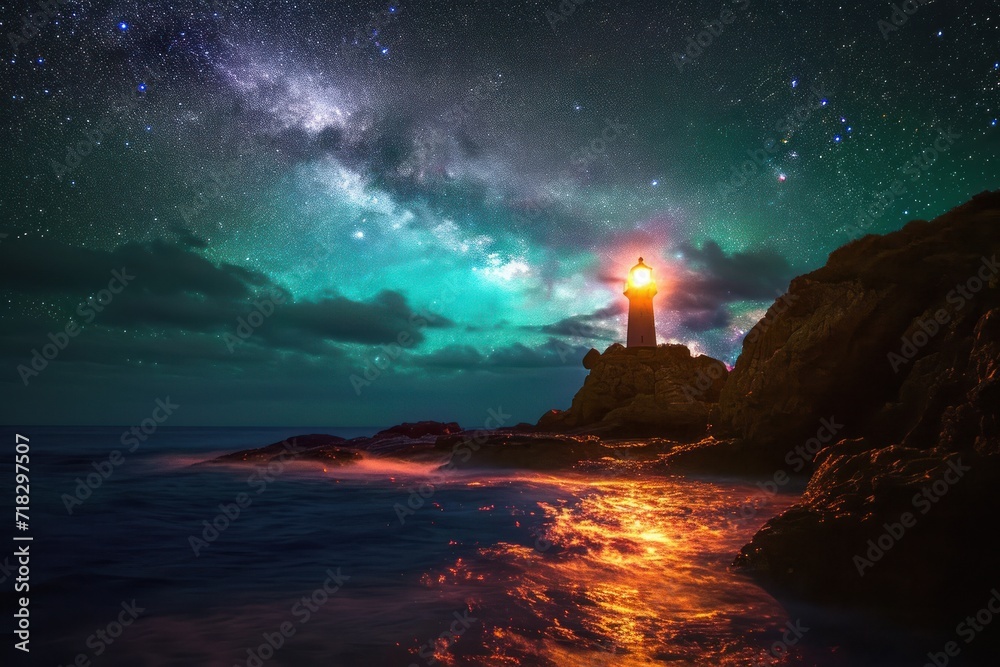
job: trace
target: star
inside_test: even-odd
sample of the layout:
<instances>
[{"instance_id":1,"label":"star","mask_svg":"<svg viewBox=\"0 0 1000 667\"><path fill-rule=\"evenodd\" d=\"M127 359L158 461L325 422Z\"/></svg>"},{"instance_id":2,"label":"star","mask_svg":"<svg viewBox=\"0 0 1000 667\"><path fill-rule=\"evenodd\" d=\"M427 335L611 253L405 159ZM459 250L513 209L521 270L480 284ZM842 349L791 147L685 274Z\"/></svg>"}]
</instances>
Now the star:
<instances>
[{"instance_id":1,"label":"star","mask_svg":"<svg viewBox=\"0 0 1000 667\"><path fill-rule=\"evenodd\" d=\"M934 38L961 24L963 37L916 67L893 70L932 20L921 13L882 40L868 16L868 36L854 29L859 18L835 3L809 3L797 11L795 32L745 12L705 49L679 25L702 17L650 2L640 10L626 2L607 13L580 1L569 18L562 3L478 3L474 13L436 2L420 3L418 13L396 2L171 2L143 8L138 29L118 13L139 16L125 0L111 0L96 21L68 6L3 59L11 71L9 148L30 159L2 161L12 217L30 238L50 238L71 248L113 253L151 243L255 281L286 286L298 304L335 299L401 312L438 305L450 326L429 329L401 375L426 380L425 367L474 370L489 351L520 350L512 363L546 363L539 350L566 316L613 312L619 257L668 259L685 302L666 321L675 340L697 340L707 354L732 361L739 352L739 330L749 330L792 276L817 269L914 156L933 144L939 127L954 122L962 152L948 154L870 226L879 234L903 227L911 213L929 219L998 184L990 142L975 140L999 128L1000 23L978 2L941 14ZM301 357L339 377L341 360L363 368L372 336L328 341L325 328L304 336L281 336L275 318L248 347L259 369ZM730 286L702 295L742 262L759 266L768 290ZM7 314L8 322L29 321L32 311L73 312L39 289ZM222 360L206 362L205 377L215 381L243 362L223 348ZM225 327L249 304L229 299L217 324ZM665 43L657 51L635 36L638 25L656 33ZM149 341L138 333L120 348L140 358ZM205 332L165 326L169 335L200 337ZM691 305L704 295L712 306L712 319ZM389 401L377 420L399 414L399 402ZM305 351L282 350L276 342L301 341ZM608 338L592 341L599 348L615 341L615 318ZM454 381L478 401L480 389ZM99 320L88 340L103 336ZM133 331L157 330L158 320ZM108 368L121 361L108 351Z\"/></svg>"}]
</instances>

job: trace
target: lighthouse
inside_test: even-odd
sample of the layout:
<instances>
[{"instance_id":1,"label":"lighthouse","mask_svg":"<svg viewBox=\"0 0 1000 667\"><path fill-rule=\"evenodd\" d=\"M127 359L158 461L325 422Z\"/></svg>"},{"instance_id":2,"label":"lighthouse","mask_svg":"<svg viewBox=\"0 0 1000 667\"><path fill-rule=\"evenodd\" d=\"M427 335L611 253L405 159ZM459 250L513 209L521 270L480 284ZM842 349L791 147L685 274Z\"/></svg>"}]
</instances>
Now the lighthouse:
<instances>
[{"instance_id":1,"label":"lighthouse","mask_svg":"<svg viewBox=\"0 0 1000 667\"><path fill-rule=\"evenodd\" d=\"M655 283L652 279L652 269L644 263L641 256L637 265L630 270L624 294L629 300L629 309L627 339L627 347L656 347L654 314L652 300L657 292Z\"/></svg>"}]
</instances>

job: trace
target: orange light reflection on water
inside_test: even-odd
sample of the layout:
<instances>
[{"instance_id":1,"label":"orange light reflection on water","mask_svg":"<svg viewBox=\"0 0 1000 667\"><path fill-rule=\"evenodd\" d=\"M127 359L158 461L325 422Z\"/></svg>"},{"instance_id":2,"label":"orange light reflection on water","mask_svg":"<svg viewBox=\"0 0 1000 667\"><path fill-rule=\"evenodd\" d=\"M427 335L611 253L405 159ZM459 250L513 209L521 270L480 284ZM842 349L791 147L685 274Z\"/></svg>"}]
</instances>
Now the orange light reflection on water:
<instances>
[{"instance_id":1,"label":"orange light reflection on water","mask_svg":"<svg viewBox=\"0 0 1000 667\"><path fill-rule=\"evenodd\" d=\"M738 520L737 509L748 499L759 496L752 487L722 486L699 481L656 478L641 480L562 480L559 489L573 492L575 498L540 504L546 518L545 534L535 546L505 543L479 550L479 561L458 561L435 585L483 583L482 595L469 601L482 621L486 654L466 655L456 664L493 665L557 665L561 667L600 665L741 665L778 664L767 651L772 642L779 640L788 615L766 592L727 568L733 557L767 518L792 502L790 498L772 499L767 510L750 520Z\"/></svg>"}]
</instances>

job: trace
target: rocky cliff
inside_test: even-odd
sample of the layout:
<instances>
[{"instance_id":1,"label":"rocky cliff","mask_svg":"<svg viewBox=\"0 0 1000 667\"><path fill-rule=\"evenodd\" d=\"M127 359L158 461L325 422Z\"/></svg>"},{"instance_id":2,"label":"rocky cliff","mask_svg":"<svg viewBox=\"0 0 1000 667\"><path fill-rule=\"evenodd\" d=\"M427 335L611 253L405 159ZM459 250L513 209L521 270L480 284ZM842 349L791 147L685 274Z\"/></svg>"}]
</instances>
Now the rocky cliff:
<instances>
[{"instance_id":1,"label":"rocky cliff","mask_svg":"<svg viewBox=\"0 0 1000 667\"><path fill-rule=\"evenodd\" d=\"M740 456L768 462L777 470L804 466L812 475L802 501L767 524L742 551L735 563L775 590L813 601L873 610L934 629L948 628L981 608L1000 581L994 555L996 515L1000 507L1000 264L1000 193L986 193L931 222L915 221L894 234L864 237L834 252L825 267L797 279L745 341L741 356L722 391L718 408L718 430L736 440L706 449L715 457L738 451Z\"/></svg>"},{"instance_id":2,"label":"rocky cliff","mask_svg":"<svg viewBox=\"0 0 1000 667\"><path fill-rule=\"evenodd\" d=\"M728 375L728 369L722 362L703 355L693 357L687 347L681 345L629 348L615 343L602 354L593 348L584 358L583 363L590 373L568 409L564 411L553 410L542 416L537 425L539 430L559 432L585 432L611 436L657 435L670 438L687 439L703 437L706 433L712 409L717 402Z\"/></svg>"},{"instance_id":3,"label":"rocky cliff","mask_svg":"<svg viewBox=\"0 0 1000 667\"><path fill-rule=\"evenodd\" d=\"M774 455L815 435L823 419L834 417L844 424L838 438L863 435L873 443L927 446L936 443L945 411L963 401L970 386L970 351L991 310L997 306L1000 240L1000 194L984 194L932 222L916 221L887 236L866 236L833 252L825 267L793 280L787 294L778 299L762 322L748 333L740 356L719 400L718 433L757 442L761 455L772 445ZM969 443L987 434L965 431ZM949 418L968 419L949 413Z\"/></svg>"}]
</instances>

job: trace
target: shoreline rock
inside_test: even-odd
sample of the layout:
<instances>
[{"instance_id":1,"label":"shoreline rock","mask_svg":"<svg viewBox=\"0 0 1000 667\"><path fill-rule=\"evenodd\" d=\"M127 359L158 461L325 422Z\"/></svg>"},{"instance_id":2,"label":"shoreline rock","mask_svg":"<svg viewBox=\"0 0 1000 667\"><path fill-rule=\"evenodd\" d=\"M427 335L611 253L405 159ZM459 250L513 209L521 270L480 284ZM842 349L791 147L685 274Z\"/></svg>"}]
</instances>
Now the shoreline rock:
<instances>
[{"instance_id":1,"label":"shoreline rock","mask_svg":"<svg viewBox=\"0 0 1000 667\"><path fill-rule=\"evenodd\" d=\"M603 354L592 348L583 359L583 366L591 371L583 385L574 397L570 408L564 411L550 410L537 421L536 430L543 432L595 434L607 437L633 437L656 436L687 441L700 439L707 434L713 407L718 401L729 372L722 362L703 355L693 357L686 346L669 344L656 347L628 348L616 343L607 348Z\"/></svg>"},{"instance_id":2,"label":"shoreline rock","mask_svg":"<svg viewBox=\"0 0 1000 667\"><path fill-rule=\"evenodd\" d=\"M401 424L379 432L372 436L346 439L331 435L315 434L292 437L277 443L223 455L198 465L245 463L260 465L275 461L319 461L346 465L370 456L437 463L443 467L458 469L572 470L582 464L618 461L642 463L655 462L677 445L675 441L661 438L629 439L604 439L596 435L537 433L533 427L490 430L463 430L455 423L421 422L417 424Z\"/></svg>"},{"instance_id":3,"label":"shoreline rock","mask_svg":"<svg viewBox=\"0 0 1000 667\"><path fill-rule=\"evenodd\" d=\"M889 235L864 237L834 252L825 267L791 282L792 304L753 329L720 397L718 431L728 438L723 444L676 453L673 461L705 467L742 460L782 468L787 450L816 436L820 420L832 416L844 427L817 451L804 498L762 528L736 558L733 565L754 577L783 601L816 603L874 614L932 634L951 635L958 620L978 611L1000 578L993 559L996 515L1000 508L1000 288L996 255L1000 249L1000 193L985 193L931 222L915 221ZM982 640L980 647L995 646L998 640Z\"/></svg>"}]
</instances>

